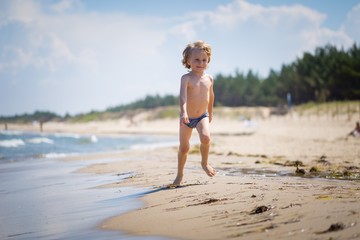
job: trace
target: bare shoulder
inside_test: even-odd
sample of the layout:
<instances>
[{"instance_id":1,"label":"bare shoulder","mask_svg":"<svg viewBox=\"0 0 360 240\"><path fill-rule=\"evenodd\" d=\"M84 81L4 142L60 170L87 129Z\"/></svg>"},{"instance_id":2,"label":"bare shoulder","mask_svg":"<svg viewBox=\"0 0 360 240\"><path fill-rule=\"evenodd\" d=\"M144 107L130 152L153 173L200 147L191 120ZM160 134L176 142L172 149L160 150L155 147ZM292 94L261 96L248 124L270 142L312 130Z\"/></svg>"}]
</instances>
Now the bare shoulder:
<instances>
[{"instance_id":1,"label":"bare shoulder","mask_svg":"<svg viewBox=\"0 0 360 240\"><path fill-rule=\"evenodd\" d=\"M181 80L181 82L188 82L190 78L190 77L189 73L182 75Z\"/></svg>"},{"instance_id":2,"label":"bare shoulder","mask_svg":"<svg viewBox=\"0 0 360 240\"><path fill-rule=\"evenodd\" d=\"M213 83L214 80L213 79L212 75L208 74L206 74L206 77Z\"/></svg>"}]
</instances>

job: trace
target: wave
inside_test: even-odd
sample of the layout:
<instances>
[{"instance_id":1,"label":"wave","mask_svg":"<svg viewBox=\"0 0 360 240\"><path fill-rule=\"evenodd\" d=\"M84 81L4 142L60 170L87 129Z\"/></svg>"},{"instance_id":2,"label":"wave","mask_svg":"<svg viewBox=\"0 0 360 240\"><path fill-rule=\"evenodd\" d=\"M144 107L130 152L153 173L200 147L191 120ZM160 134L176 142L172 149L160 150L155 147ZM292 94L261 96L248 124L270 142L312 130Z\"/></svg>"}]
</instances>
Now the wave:
<instances>
[{"instance_id":1,"label":"wave","mask_svg":"<svg viewBox=\"0 0 360 240\"><path fill-rule=\"evenodd\" d=\"M80 134L66 133L54 133L53 136L55 137L64 138L62 137L67 138L72 138L77 139L81 138L81 135Z\"/></svg>"},{"instance_id":2,"label":"wave","mask_svg":"<svg viewBox=\"0 0 360 240\"><path fill-rule=\"evenodd\" d=\"M137 144L130 146L130 149L133 150L139 150L141 149L152 150L165 147L173 147L178 145L178 142L176 141L169 141L167 142L149 143L141 144Z\"/></svg>"},{"instance_id":3,"label":"wave","mask_svg":"<svg viewBox=\"0 0 360 240\"><path fill-rule=\"evenodd\" d=\"M35 144L39 144L43 143L52 144L54 143L54 141L48 138L43 138L39 137L41 138L34 138L26 140L26 142Z\"/></svg>"},{"instance_id":4,"label":"wave","mask_svg":"<svg viewBox=\"0 0 360 240\"><path fill-rule=\"evenodd\" d=\"M73 154L59 153L49 153L45 154L42 154L41 157L46 158L62 158L66 157L70 155L71 155Z\"/></svg>"},{"instance_id":5,"label":"wave","mask_svg":"<svg viewBox=\"0 0 360 240\"><path fill-rule=\"evenodd\" d=\"M19 139L11 139L9 140L1 140L0 143L0 147L13 148L15 148L19 146L25 145L25 142L23 140Z\"/></svg>"},{"instance_id":6,"label":"wave","mask_svg":"<svg viewBox=\"0 0 360 240\"><path fill-rule=\"evenodd\" d=\"M97 139L96 135L92 135L90 138L91 142L95 143L98 142L98 137Z\"/></svg>"},{"instance_id":7,"label":"wave","mask_svg":"<svg viewBox=\"0 0 360 240\"><path fill-rule=\"evenodd\" d=\"M8 136L15 135L20 135L24 133L22 131L10 130L0 130L0 134L5 135L10 135Z\"/></svg>"}]
</instances>

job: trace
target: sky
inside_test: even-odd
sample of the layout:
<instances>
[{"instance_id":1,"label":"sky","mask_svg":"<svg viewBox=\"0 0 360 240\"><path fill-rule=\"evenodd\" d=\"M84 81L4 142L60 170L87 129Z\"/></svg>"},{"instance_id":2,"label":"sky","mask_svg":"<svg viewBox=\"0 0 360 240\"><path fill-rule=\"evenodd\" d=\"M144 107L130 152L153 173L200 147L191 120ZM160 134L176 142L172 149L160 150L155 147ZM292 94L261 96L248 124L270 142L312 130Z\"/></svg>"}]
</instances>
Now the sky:
<instances>
[{"instance_id":1,"label":"sky","mask_svg":"<svg viewBox=\"0 0 360 240\"><path fill-rule=\"evenodd\" d=\"M212 58L207 72L215 76L219 74L227 75L251 70L265 78L271 70L279 71L282 65L291 63L307 52L313 53L316 48L331 44L348 50L354 43L360 44L360 0L230 0L121 0L0 0L0 116L8 116L39 111L50 111L61 115L85 113L93 110L97 111L142 99L147 95L178 95L181 76L188 71L181 64L182 52L188 43L198 40L204 40L212 46Z\"/></svg>"}]
</instances>

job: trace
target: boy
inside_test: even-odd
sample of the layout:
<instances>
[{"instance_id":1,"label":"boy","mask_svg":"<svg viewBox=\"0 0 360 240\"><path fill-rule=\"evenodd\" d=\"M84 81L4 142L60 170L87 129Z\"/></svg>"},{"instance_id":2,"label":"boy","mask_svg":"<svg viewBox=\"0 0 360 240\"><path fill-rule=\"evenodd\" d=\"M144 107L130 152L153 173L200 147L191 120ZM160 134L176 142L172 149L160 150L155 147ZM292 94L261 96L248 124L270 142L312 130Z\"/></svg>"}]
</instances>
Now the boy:
<instances>
[{"instance_id":1,"label":"boy","mask_svg":"<svg viewBox=\"0 0 360 240\"><path fill-rule=\"evenodd\" d=\"M215 176L216 172L208 163L208 157L210 142L210 136L209 125L212 120L214 99L213 84L213 77L205 73L206 70L211 58L211 47L203 41L198 41L187 45L187 46L183 52L183 58L182 62L185 67L191 71L181 77L180 96L180 121L179 138L180 142L178 154L178 167L177 176L172 184L178 187L181 183L183 178L184 167L187 159L187 155L190 148L190 140L193 128L196 128L200 138L201 165L206 174L211 177Z\"/></svg>"}]
</instances>

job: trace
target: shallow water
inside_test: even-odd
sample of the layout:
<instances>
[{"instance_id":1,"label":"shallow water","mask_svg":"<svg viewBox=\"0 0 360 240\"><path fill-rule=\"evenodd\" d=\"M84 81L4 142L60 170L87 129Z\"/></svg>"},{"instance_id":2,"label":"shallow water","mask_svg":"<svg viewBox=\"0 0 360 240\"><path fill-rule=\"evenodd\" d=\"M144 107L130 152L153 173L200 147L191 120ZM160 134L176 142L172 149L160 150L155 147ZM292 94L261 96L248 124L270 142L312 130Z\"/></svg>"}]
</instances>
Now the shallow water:
<instances>
[{"instance_id":1,"label":"shallow water","mask_svg":"<svg viewBox=\"0 0 360 240\"><path fill-rule=\"evenodd\" d=\"M72 163L49 159L33 159L32 162L26 161L0 164L0 200L1 212L0 239L127 239L161 239L152 237L132 237L116 232L99 230L97 226L101 221L111 216L120 214L139 207L143 204L137 198L145 193L148 189L123 188L111 189L95 188L97 186L118 181L127 176L107 175L97 175L74 173L76 169L83 167L85 163Z\"/></svg>"}]
</instances>

